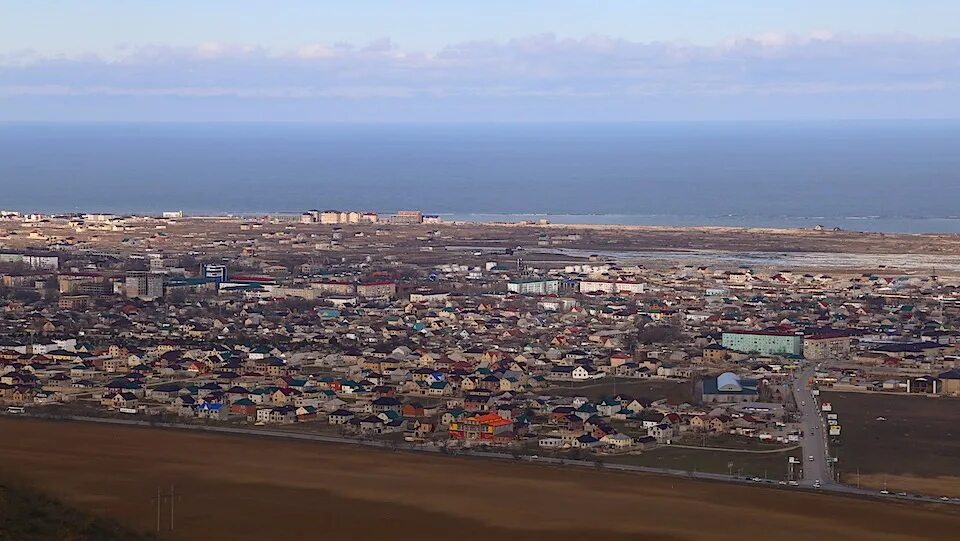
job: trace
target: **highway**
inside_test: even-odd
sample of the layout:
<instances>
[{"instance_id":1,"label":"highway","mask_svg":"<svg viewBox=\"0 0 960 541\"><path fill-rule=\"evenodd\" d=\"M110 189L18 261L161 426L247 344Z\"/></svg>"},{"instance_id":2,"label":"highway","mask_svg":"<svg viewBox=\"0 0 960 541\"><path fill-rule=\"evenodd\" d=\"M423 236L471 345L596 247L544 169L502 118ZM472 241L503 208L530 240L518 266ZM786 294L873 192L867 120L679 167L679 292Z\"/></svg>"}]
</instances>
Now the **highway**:
<instances>
[{"instance_id":1,"label":"highway","mask_svg":"<svg viewBox=\"0 0 960 541\"><path fill-rule=\"evenodd\" d=\"M801 427L803 434L800 442L803 449L802 467L803 475L803 486L813 486L818 479L822 486L837 485L833 476L831 466L828 462L829 455L827 437L827 430L819 411L819 402L813 394L808 382L814 376L815 368L814 364L806 364L797 375L792 387L796 404L801 413Z\"/></svg>"}]
</instances>

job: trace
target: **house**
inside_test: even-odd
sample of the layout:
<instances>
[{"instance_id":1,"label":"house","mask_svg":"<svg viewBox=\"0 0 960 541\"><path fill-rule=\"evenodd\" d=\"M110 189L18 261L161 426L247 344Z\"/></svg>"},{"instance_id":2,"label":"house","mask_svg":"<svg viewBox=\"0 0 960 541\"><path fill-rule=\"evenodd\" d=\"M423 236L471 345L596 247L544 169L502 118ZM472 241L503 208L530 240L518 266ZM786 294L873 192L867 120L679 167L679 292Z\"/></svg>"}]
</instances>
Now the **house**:
<instances>
[{"instance_id":1,"label":"house","mask_svg":"<svg viewBox=\"0 0 960 541\"><path fill-rule=\"evenodd\" d=\"M596 408L599 415L606 417L611 417L615 414L620 412L622 408L621 403L613 398L606 398L597 405Z\"/></svg>"},{"instance_id":2,"label":"house","mask_svg":"<svg viewBox=\"0 0 960 541\"><path fill-rule=\"evenodd\" d=\"M243 416L247 418L252 418L256 416L257 408L256 404L248 398L244 397L233 402L229 407L229 413L231 414Z\"/></svg>"},{"instance_id":3,"label":"house","mask_svg":"<svg viewBox=\"0 0 960 541\"><path fill-rule=\"evenodd\" d=\"M672 426L666 423L660 423L648 429L648 435L654 438L659 443L668 443L674 434L674 430Z\"/></svg>"},{"instance_id":4,"label":"house","mask_svg":"<svg viewBox=\"0 0 960 541\"><path fill-rule=\"evenodd\" d=\"M545 437L538 440L538 445L540 448L551 449L557 449L561 448L566 444L562 438L550 437Z\"/></svg>"},{"instance_id":5,"label":"house","mask_svg":"<svg viewBox=\"0 0 960 541\"><path fill-rule=\"evenodd\" d=\"M579 381L591 379L598 379L603 377L605 373L597 371L597 370L587 365L581 365L574 368L571 372L571 378L576 381Z\"/></svg>"},{"instance_id":6,"label":"house","mask_svg":"<svg viewBox=\"0 0 960 541\"><path fill-rule=\"evenodd\" d=\"M225 420L229 417L230 407L221 403L204 403L196 408L196 414L198 418L214 420Z\"/></svg>"},{"instance_id":7,"label":"house","mask_svg":"<svg viewBox=\"0 0 960 541\"><path fill-rule=\"evenodd\" d=\"M571 442L571 446L575 448L588 449L599 447L601 444L600 440L593 436L588 434L584 434L576 438Z\"/></svg>"},{"instance_id":8,"label":"house","mask_svg":"<svg viewBox=\"0 0 960 541\"><path fill-rule=\"evenodd\" d=\"M348 410L344 409L339 409L330 413L328 417L328 423L332 425L343 425L347 423L355 417L354 413Z\"/></svg>"},{"instance_id":9,"label":"house","mask_svg":"<svg viewBox=\"0 0 960 541\"><path fill-rule=\"evenodd\" d=\"M635 439L635 446L642 450L647 450L655 448L657 445L657 440L652 436L648 435L646 436L642 436Z\"/></svg>"},{"instance_id":10,"label":"house","mask_svg":"<svg viewBox=\"0 0 960 541\"><path fill-rule=\"evenodd\" d=\"M114 393L112 400L113 406L117 408L136 408L138 401L137 396L130 392L121 392L119 393Z\"/></svg>"},{"instance_id":11,"label":"house","mask_svg":"<svg viewBox=\"0 0 960 541\"><path fill-rule=\"evenodd\" d=\"M295 413L295 409L293 406L285 405L281 406L268 408L261 408L256 411L256 416L257 422L279 424L287 424L295 422L296 418Z\"/></svg>"},{"instance_id":12,"label":"house","mask_svg":"<svg viewBox=\"0 0 960 541\"><path fill-rule=\"evenodd\" d=\"M500 440L512 440L513 422L492 413L469 417L449 424L449 434L452 439L460 440L492 442Z\"/></svg>"},{"instance_id":13,"label":"house","mask_svg":"<svg viewBox=\"0 0 960 541\"><path fill-rule=\"evenodd\" d=\"M400 412L402 405L398 399L391 397L381 397L376 399L372 402L373 412L378 413L389 411Z\"/></svg>"},{"instance_id":14,"label":"house","mask_svg":"<svg viewBox=\"0 0 960 541\"><path fill-rule=\"evenodd\" d=\"M372 415L359 419L359 429L362 434L380 434L384 432L385 421L380 417Z\"/></svg>"},{"instance_id":15,"label":"house","mask_svg":"<svg viewBox=\"0 0 960 541\"><path fill-rule=\"evenodd\" d=\"M301 406L296 408L294 413L298 422L303 422L313 420L317 418L318 409L314 406L308 405L306 406Z\"/></svg>"},{"instance_id":16,"label":"house","mask_svg":"<svg viewBox=\"0 0 960 541\"><path fill-rule=\"evenodd\" d=\"M625 434L619 433L604 435L600 440L602 443L617 449L622 449L632 447L634 444L634 438Z\"/></svg>"}]
</instances>

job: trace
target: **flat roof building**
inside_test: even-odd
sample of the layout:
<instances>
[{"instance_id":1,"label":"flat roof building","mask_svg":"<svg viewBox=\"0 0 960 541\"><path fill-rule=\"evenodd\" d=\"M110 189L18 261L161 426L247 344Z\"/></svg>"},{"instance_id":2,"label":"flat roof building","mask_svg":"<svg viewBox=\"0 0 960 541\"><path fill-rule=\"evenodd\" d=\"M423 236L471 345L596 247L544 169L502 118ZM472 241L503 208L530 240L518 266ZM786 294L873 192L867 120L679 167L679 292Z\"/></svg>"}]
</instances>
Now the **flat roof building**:
<instances>
[{"instance_id":1,"label":"flat roof building","mask_svg":"<svg viewBox=\"0 0 960 541\"><path fill-rule=\"evenodd\" d=\"M803 354L803 347L804 339L802 334L776 331L729 331L722 333L721 345L727 349L744 353L755 353L765 355L790 355L799 356Z\"/></svg>"}]
</instances>

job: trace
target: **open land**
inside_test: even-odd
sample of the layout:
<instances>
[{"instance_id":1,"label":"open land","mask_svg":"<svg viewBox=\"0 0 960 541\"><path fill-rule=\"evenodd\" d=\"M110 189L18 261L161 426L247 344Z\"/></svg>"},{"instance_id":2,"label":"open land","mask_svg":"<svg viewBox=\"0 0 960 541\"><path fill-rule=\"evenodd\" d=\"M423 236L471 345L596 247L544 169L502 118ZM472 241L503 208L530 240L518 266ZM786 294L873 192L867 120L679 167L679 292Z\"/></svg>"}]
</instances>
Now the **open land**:
<instances>
[{"instance_id":1,"label":"open land","mask_svg":"<svg viewBox=\"0 0 960 541\"><path fill-rule=\"evenodd\" d=\"M734 452L676 447L663 447L635 454L612 456L604 460L617 463L689 471L736 475L746 477L760 477L764 479L786 479L788 474L787 458L791 456L802 458L802 452L798 449L775 452Z\"/></svg>"},{"instance_id":2,"label":"open land","mask_svg":"<svg viewBox=\"0 0 960 541\"><path fill-rule=\"evenodd\" d=\"M960 524L960 513L949 507L884 503L837 496L699 482L651 476L564 470L548 467L376 451L306 443L265 440L249 446L249 438L215 436L172 431L26 420L0 420L0 461L54 495L98 513L108 514L144 531L155 526L155 509L151 498L158 488L175 483L178 494L176 530L167 539L241 540L315 537L369 539L389 534L396 539L432 539L453 534L460 539L574 540L589 536L606 539L719 540L761 535L767 540L867 540L954 539Z\"/></svg>"},{"instance_id":3,"label":"open land","mask_svg":"<svg viewBox=\"0 0 960 541\"><path fill-rule=\"evenodd\" d=\"M363 254L402 256L405 262L425 264L448 259L446 252L464 246L484 248L484 255L475 257L470 251L463 252L463 264L475 264L490 260L490 251L526 247L525 257L532 262L555 261L575 262L594 252L628 254L642 252L655 259L708 260L726 252L817 254L806 266L876 268L878 263L894 268L926 264L924 259L935 255L938 259L927 262L942 269L960 266L960 235L877 233L849 231L715 227L604 226L555 224L446 223L438 225L341 224L343 240L337 250L346 256L362 247ZM41 247L41 240L68 236L75 245L94 245L99 249L123 254L153 250L181 252L194 251L232 256L251 239L291 233L304 234L304 241L286 243L275 250L266 245L258 248L259 255L304 262L317 257L313 238L329 238L329 225L299 223L282 217L259 221L256 230L242 229L250 221L234 217L184 218L166 223L157 231L152 221L129 219L122 230L94 229L79 231L66 228L60 223L14 224L0 223L0 240L10 249L33 249ZM375 229L379 230L374 243L369 242ZM768 264L782 266L775 257ZM545 244L539 241L545 236L551 239ZM658 257L649 253L663 251ZM139 237L134 243L131 236Z\"/></svg>"},{"instance_id":4,"label":"open land","mask_svg":"<svg viewBox=\"0 0 960 541\"><path fill-rule=\"evenodd\" d=\"M841 445L835 446L845 483L856 484L859 469L861 485L898 490L960 496L960 425L960 400L884 394L844 393L823 392L824 400L832 403L834 412L838 413L842 431Z\"/></svg>"}]
</instances>

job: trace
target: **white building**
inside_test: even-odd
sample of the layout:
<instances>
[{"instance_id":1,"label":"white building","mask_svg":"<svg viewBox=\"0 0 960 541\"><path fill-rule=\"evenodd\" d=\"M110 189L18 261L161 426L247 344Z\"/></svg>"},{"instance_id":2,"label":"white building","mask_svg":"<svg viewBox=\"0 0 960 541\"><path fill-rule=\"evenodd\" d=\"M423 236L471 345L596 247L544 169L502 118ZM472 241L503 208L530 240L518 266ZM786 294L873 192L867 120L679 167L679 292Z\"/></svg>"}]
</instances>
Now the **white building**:
<instances>
[{"instance_id":1,"label":"white building","mask_svg":"<svg viewBox=\"0 0 960 541\"><path fill-rule=\"evenodd\" d=\"M512 280L507 283L507 288L508 292L526 295L544 295L557 294L560 290L560 280L556 279L545 279L533 278L531 279L518 279Z\"/></svg>"},{"instance_id":2,"label":"white building","mask_svg":"<svg viewBox=\"0 0 960 541\"><path fill-rule=\"evenodd\" d=\"M579 291L582 293L597 293L618 294L622 293L633 294L642 294L645 290L645 284L637 282L621 281L585 280L579 282Z\"/></svg>"}]
</instances>

